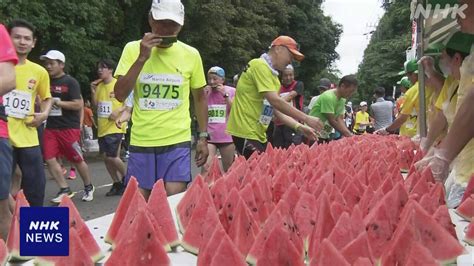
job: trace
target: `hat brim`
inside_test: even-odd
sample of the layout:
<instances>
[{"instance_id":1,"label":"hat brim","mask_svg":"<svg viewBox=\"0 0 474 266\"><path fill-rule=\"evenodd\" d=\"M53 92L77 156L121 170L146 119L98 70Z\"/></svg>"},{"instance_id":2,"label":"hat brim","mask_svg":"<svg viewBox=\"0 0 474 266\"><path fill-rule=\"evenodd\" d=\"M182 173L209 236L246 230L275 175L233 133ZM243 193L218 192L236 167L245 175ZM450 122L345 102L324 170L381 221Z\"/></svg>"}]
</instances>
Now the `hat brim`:
<instances>
[{"instance_id":1,"label":"hat brim","mask_svg":"<svg viewBox=\"0 0 474 266\"><path fill-rule=\"evenodd\" d=\"M51 57L47 55L42 55L41 57L40 55L40 60L44 61L45 60L49 60L47 59L52 60L57 60L62 62L65 63L63 60L63 59L52 57Z\"/></svg>"},{"instance_id":2,"label":"hat brim","mask_svg":"<svg viewBox=\"0 0 474 266\"><path fill-rule=\"evenodd\" d=\"M151 12L154 20L171 20L177 23L181 26L185 25L184 24L184 17L182 17L173 13L168 12L164 12L156 10L152 10Z\"/></svg>"},{"instance_id":3,"label":"hat brim","mask_svg":"<svg viewBox=\"0 0 474 266\"><path fill-rule=\"evenodd\" d=\"M295 49L288 48L291 53L293 57L296 61L300 61L304 60L305 56L302 53Z\"/></svg>"}]
</instances>

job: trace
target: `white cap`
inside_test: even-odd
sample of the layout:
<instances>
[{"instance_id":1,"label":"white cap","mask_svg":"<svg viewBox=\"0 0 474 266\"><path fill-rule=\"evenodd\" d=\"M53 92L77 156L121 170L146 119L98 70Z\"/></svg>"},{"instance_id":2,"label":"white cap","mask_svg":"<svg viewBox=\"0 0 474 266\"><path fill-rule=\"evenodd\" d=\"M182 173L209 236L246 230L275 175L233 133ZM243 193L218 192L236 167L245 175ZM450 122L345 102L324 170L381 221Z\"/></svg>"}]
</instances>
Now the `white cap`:
<instances>
[{"instance_id":1,"label":"white cap","mask_svg":"<svg viewBox=\"0 0 474 266\"><path fill-rule=\"evenodd\" d=\"M366 106L367 106L367 102L366 101L362 101L360 104L361 107Z\"/></svg>"},{"instance_id":2,"label":"white cap","mask_svg":"<svg viewBox=\"0 0 474 266\"><path fill-rule=\"evenodd\" d=\"M57 50L50 50L44 55L40 56L40 60L44 60L49 59L54 60L58 60L64 63L65 63L65 55L61 52Z\"/></svg>"},{"instance_id":3,"label":"white cap","mask_svg":"<svg viewBox=\"0 0 474 266\"><path fill-rule=\"evenodd\" d=\"M184 21L184 7L180 0L153 0L152 3L151 10L152 16L154 20L171 20L177 23L183 27Z\"/></svg>"}]
</instances>

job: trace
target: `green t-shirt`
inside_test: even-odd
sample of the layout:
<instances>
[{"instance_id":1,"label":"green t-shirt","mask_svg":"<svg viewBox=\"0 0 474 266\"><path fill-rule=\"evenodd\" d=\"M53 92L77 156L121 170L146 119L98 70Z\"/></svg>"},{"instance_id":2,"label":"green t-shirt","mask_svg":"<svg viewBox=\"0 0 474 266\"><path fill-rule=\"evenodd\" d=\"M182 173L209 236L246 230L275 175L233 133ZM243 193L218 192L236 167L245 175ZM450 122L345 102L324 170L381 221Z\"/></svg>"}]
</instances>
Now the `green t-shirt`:
<instances>
[{"instance_id":1,"label":"green t-shirt","mask_svg":"<svg viewBox=\"0 0 474 266\"><path fill-rule=\"evenodd\" d=\"M332 114L337 117L343 115L345 112L345 105L346 99L342 98L338 99L336 95L336 91L335 89L329 90L320 95L310 112L310 116L319 117L324 124L324 129L319 133L319 137L323 139L329 139L330 135L333 131L333 127L329 123L327 118L327 114Z\"/></svg>"},{"instance_id":2,"label":"green t-shirt","mask_svg":"<svg viewBox=\"0 0 474 266\"><path fill-rule=\"evenodd\" d=\"M206 84L206 80L200 55L197 49L178 41L169 48L153 48L150 57L145 64L138 77L133 91L134 95L133 104L134 108L132 117L133 123L131 134L131 145L143 147L158 147L171 145L192 140L190 127L191 121L189 112L190 104L189 100L190 90L203 88ZM125 75L138 57L140 50L140 41L134 41L127 44L124 49L115 73L116 77Z\"/></svg>"},{"instance_id":3,"label":"green t-shirt","mask_svg":"<svg viewBox=\"0 0 474 266\"><path fill-rule=\"evenodd\" d=\"M248 65L246 70L242 74L237 85L235 98L232 107L227 126L227 132L231 135L243 138L255 140L259 141L263 143L267 142L266 135L266 131L273 116L273 109L269 103L263 97L263 92L278 92L280 88L280 83L278 77L264 59L260 58L251 60Z\"/></svg>"}]
</instances>

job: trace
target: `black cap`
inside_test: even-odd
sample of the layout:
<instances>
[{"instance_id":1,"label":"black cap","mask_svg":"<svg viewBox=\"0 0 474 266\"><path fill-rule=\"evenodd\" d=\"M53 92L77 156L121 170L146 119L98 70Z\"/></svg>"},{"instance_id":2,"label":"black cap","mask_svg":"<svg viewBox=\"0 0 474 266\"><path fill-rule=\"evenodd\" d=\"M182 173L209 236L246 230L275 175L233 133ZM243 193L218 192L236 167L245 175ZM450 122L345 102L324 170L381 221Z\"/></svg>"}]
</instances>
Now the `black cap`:
<instances>
[{"instance_id":1,"label":"black cap","mask_svg":"<svg viewBox=\"0 0 474 266\"><path fill-rule=\"evenodd\" d=\"M321 89L327 90L331 88L332 83L329 79L325 78L321 78L323 79L320 79L318 87L319 89L323 88Z\"/></svg>"}]
</instances>

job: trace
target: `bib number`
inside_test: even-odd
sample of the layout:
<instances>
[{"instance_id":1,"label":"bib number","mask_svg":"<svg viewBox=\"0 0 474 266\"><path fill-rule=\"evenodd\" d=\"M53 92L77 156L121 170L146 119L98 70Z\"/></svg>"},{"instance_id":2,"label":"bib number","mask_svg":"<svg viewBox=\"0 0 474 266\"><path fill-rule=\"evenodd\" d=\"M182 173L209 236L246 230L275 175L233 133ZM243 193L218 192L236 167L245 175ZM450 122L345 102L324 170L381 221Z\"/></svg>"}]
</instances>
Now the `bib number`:
<instances>
[{"instance_id":1,"label":"bib number","mask_svg":"<svg viewBox=\"0 0 474 266\"><path fill-rule=\"evenodd\" d=\"M24 91L14 90L4 96L4 102L6 114L10 117L18 118L23 119L30 113L30 109L32 98L31 93Z\"/></svg>"},{"instance_id":2,"label":"bib number","mask_svg":"<svg viewBox=\"0 0 474 266\"><path fill-rule=\"evenodd\" d=\"M182 103L182 93L180 85L154 84L142 84L140 93L139 102L140 109L145 110L152 110L169 111L178 108Z\"/></svg>"},{"instance_id":3,"label":"bib number","mask_svg":"<svg viewBox=\"0 0 474 266\"><path fill-rule=\"evenodd\" d=\"M261 113L259 122L263 125L268 126L272 120L273 118L273 108L270 104L266 99L264 99L263 104L262 113Z\"/></svg>"},{"instance_id":4,"label":"bib number","mask_svg":"<svg viewBox=\"0 0 474 266\"><path fill-rule=\"evenodd\" d=\"M49 114L49 116L62 116L62 108L54 105L53 103L51 110ZM53 97L54 100L58 100L61 98L57 97Z\"/></svg>"},{"instance_id":5,"label":"bib number","mask_svg":"<svg viewBox=\"0 0 474 266\"><path fill-rule=\"evenodd\" d=\"M98 105L97 114L98 112L98 117L103 118L107 118L111 115L112 111L112 102L108 101L104 101L106 102L99 102Z\"/></svg>"},{"instance_id":6,"label":"bib number","mask_svg":"<svg viewBox=\"0 0 474 266\"><path fill-rule=\"evenodd\" d=\"M208 108L208 123L217 124L224 124L226 121L226 105L210 105Z\"/></svg>"}]
</instances>

